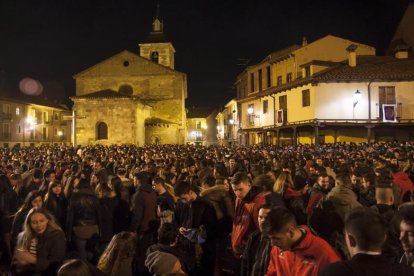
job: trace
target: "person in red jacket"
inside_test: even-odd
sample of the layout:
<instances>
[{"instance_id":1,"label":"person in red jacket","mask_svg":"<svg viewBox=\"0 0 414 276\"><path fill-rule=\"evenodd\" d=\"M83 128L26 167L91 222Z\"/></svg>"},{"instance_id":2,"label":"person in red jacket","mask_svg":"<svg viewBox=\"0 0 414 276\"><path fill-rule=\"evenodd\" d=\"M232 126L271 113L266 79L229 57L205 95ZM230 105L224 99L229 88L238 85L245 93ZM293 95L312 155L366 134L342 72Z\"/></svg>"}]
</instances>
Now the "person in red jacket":
<instances>
[{"instance_id":1,"label":"person in red jacket","mask_svg":"<svg viewBox=\"0 0 414 276\"><path fill-rule=\"evenodd\" d=\"M298 226L294 216L289 210L281 208L275 208L270 211L267 218L264 226L264 230L268 235L271 241L273 247L271 253L270 260L266 276L272 276L281 275L288 276L292 275L309 276L316 276L320 270L329 264L340 261L340 257L328 243L322 239L312 234L310 230L307 226Z\"/></svg>"},{"instance_id":2,"label":"person in red jacket","mask_svg":"<svg viewBox=\"0 0 414 276\"><path fill-rule=\"evenodd\" d=\"M389 167L393 175L393 183L398 186L401 190L400 195L400 199L402 203L409 201L411 193L414 189L414 185L412 181L411 181L406 173L400 170L400 168L396 165L389 165Z\"/></svg>"},{"instance_id":3,"label":"person in red jacket","mask_svg":"<svg viewBox=\"0 0 414 276\"><path fill-rule=\"evenodd\" d=\"M236 259L240 260L241 255L243 254L244 248L250 234L259 229L258 216L259 207L266 203L261 187L252 186L250 179L246 173L238 172L233 177L231 181L231 185L236 197L235 208L235 212L233 222L232 234L231 238L232 242L232 248Z\"/></svg>"}]
</instances>

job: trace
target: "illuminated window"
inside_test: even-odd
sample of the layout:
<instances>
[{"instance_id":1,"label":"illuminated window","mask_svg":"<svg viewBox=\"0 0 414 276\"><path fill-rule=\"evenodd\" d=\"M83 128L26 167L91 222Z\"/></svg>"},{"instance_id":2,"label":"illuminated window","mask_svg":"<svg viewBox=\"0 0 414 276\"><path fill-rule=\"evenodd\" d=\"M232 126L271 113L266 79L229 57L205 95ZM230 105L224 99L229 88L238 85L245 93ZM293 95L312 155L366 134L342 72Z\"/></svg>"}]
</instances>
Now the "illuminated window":
<instances>
[{"instance_id":1,"label":"illuminated window","mask_svg":"<svg viewBox=\"0 0 414 276\"><path fill-rule=\"evenodd\" d=\"M196 129L201 129L202 125L201 121L196 121Z\"/></svg>"},{"instance_id":2,"label":"illuminated window","mask_svg":"<svg viewBox=\"0 0 414 276\"><path fill-rule=\"evenodd\" d=\"M310 90L308 89L304 90L302 90L302 107L305 107L310 106Z\"/></svg>"},{"instance_id":3,"label":"illuminated window","mask_svg":"<svg viewBox=\"0 0 414 276\"><path fill-rule=\"evenodd\" d=\"M16 116L19 116L20 114L20 109L18 106L16 109Z\"/></svg>"}]
</instances>

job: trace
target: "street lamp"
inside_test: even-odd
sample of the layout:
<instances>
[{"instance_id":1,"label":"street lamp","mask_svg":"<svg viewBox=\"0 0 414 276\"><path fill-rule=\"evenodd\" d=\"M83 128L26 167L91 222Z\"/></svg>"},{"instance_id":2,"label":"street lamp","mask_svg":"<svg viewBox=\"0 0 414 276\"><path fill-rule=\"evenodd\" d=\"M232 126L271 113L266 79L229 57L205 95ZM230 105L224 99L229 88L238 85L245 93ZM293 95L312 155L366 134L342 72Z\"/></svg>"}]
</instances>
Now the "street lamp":
<instances>
[{"instance_id":1,"label":"street lamp","mask_svg":"<svg viewBox=\"0 0 414 276\"><path fill-rule=\"evenodd\" d=\"M60 129L57 134L58 134L59 140L61 143L63 138L63 133Z\"/></svg>"},{"instance_id":2,"label":"street lamp","mask_svg":"<svg viewBox=\"0 0 414 276\"><path fill-rule=\"evenodd\" d=\"M229 124L233 125L234 123L234 119L229 119Z\"/></svg>"},{"instance_id":3,"label":"street lamp","mask_svg":"<svg viewBox=\"0 0 414 276\"><path fill-rule=\"evenodd\" d=\"M253 107L248 107L247 111L248 113L248 114L252 115L254 111Z\"/></svg>"},{"instance_id":4,"label":"street lamp","mask_svg":"<svg viewBox=\"0 0 414 276\"><path fill-rule=\"evenodd\" d=\"M358 103L360 100L362 96L361 92L358 90L357 89L353 96L353 106L355 107Z\"/></svg>"}]
</instances>

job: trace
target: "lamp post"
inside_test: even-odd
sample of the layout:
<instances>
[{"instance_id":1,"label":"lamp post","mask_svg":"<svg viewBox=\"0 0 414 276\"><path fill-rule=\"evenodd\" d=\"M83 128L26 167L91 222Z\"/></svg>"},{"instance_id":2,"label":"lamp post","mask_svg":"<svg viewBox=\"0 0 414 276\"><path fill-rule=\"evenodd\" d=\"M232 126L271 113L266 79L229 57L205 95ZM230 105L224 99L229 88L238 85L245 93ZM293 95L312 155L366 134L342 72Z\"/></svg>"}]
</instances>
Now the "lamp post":
<instances>
[{"instance_id":1,"label":"lamp post","mask_svg":"<svg viewBox=\"0 0 414 276\"><path fill-rule=\"evenodd\" d=\"M355 119L355 108L358 103L360 100L362 96L361 92L358 90L356 90L353 96L353 119Z\"/></svg>"}]
</instances>

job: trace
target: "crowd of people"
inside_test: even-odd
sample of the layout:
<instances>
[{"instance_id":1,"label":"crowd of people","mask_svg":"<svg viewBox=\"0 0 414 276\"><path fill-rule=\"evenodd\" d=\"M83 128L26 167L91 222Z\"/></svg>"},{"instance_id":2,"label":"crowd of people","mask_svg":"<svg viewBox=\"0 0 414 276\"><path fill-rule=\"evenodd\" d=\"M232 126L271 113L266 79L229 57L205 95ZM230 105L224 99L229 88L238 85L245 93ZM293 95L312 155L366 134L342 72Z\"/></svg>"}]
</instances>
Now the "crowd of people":
<instances>
[{"instance_id":1,"label":"crowd of people","mask_svg":"<svg viewBox=\"0 0 414 276\"><path fill-rule=\"evenodd\" d=\"M13 147L0 149L0 274L23 275L225 275L259 276L264 275L414 275L414 143L387 142L379 143L306 145L262 146L232 146L156 145L140 147L125 145L72 147L68 146Z\"/></svg>"}]
</instances>

